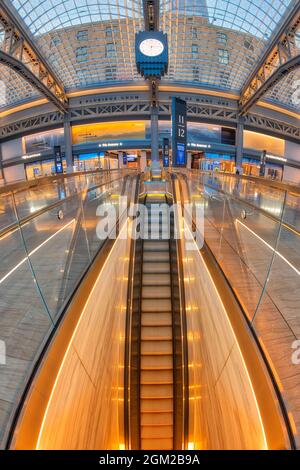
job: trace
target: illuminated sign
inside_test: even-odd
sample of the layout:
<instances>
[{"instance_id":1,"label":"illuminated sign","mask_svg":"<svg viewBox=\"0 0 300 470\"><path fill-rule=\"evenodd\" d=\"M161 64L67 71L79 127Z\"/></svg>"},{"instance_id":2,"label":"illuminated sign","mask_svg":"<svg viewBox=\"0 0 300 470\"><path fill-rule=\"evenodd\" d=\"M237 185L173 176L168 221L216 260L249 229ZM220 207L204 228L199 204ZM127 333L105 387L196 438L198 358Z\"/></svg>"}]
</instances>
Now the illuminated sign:
<instances>
[{"instance_id":1,"label":"illuminated sign","mask_svg":"<svg viewBox=\"0 0 300 470\"><path fill-rule=\"evenodd\" d=\"M121 142L114 142L110 143L103 143L99 144L99 147L102 148L115 147L119 147L123 146L123 143Z\"/></svg>"},{"instance_id":2,"label":"illuminated sign","mask_svg":"<svg viewBox=\"0 0 300 470\"><path fill-rule=\"evenodd\" d=\"M188 147L197 148L209 148L210 150L211 146L210 144L206 144L192 143L188 143L188 145L187 143Z\"/></svg>"},{"instance_id":3,"label":"illuminated sign","mask_svg":"<svg viewBox=\"0 0 300 470\"><path fill-rule=\"evenodd\" d=\"M277 160L283 162L287 162L287 158L283 157L281 157L273 155L268 154L265 156L269 159Z\"/></svg>"},{"instance_id":4,"label":"illuminated sign","mask_svg":"<svg viewBox=\"0 0 300 470\"><path fill-rule=\"evenodd\" d=\"M41 153L37 153L29 155L24 155L23 154L22 159L27 160L25 159L37 158L41 156Z\"/></svg>"}]
</instances>

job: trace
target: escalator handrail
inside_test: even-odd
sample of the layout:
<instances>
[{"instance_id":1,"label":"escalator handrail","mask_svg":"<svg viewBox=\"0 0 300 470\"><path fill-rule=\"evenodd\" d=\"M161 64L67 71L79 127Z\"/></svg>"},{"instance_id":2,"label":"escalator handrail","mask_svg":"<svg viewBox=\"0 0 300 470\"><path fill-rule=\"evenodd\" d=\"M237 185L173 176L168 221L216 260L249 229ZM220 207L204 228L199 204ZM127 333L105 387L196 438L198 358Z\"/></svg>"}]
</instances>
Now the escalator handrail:
<instances>
[{"instance_id":1,"label":"escalator handrail","mask_svg":"<svg viewBox=\"0 0 300 470\"><path fill-rule=\"evenodd\" d=\"M135 237L131 238L128 274L127 301L126 317L125 338L124 365L124 439L125 449L127 450L131 449L131 436L135 435L137 440L139 440L139 426L133 426L137 429L132 430L131 409L131 372L132 334L133 308L134 284L134 280L136 256L136 250L137 246ZM135 190L134 201L135 206L138 203L139 199L141 184L141 177L139 174L138 177ZM134 214L132 214L132 222L134 225ZM139 410L136 411L139 416ZM141 300L139 302L140 305Z\"/></svg>"},{"instance_id":2,"label":"escalator handrail","mask_svg":"<svg viewBox=\"0 0 300 470\"><path fill-rule=\"evenodd\" d=\"M180 303L180 319L179 317L181 331L182 363L182 374L183 372L182 383L183 412L182 433L182 437L183 449L188 449L189 417L189 385L188 362L188 353L187 330L186 308L184 280L183 261L183 256L181 243L181 239L179 238L175 239L177 255L177 267ZM179 200L178 202L175 186L175 178L171 174L171 183L174 207L177 207ZM183 202L181 197L180 203L182 206ZM176 222L176 217L174 220L174 225Z\"/></svg>"}]
</instances>

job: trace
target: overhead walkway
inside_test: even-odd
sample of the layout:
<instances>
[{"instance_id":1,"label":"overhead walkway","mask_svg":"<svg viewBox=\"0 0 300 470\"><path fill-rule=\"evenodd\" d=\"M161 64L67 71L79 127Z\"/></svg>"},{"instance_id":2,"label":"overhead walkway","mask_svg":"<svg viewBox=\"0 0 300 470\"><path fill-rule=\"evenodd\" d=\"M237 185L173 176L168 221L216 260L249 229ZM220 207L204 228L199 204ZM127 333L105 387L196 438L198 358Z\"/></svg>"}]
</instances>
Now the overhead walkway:
<instances>
[{"instance_id":1,"label":"overhead walkway","mask_svg":"<svg viewBox=\"0 0 300 470\"><path fill-rule=\"evenodd\" d=\"M225 177L181 170L163 173L160 178L151 179L151 174L118 172L107 175L85 175L76 196L76 205L72 197L51 202L51 209L40 209L39 216L47 214L73 227L65 246L64 270L49 298L42 275L37 276L36 252L40 254L40 262L53 257L58 244L50 244L66 229L62 227L49 237L39 240L39 250L31 241L48 226L35 223L29 238L24 237L30 218L6 228L0 241L10 240L12 230L21 231L29 265L51 325L43 329L39 343L31 353L31 362L16 385L14 402L2 423L4 446L14 449L287 449L297 446L297 403L289 391L281 362L277 362L276 340L284 330L280 322L285 316L285 326L289 320L284 308L276 315L273 305L279 306L276 296L268 284L277 256L289 275L297 275L288 250L290 237L298 237L297 228L284 221L285 208L291 215L291 194L284 194L280 217L265 203L280 194L281 188L272 188L256 183L255 191L260 193L260 200L253 199L253 185L241 178L230 181ZM17 262L3 278L3 283L12 276L24 276ZM21 346L31 344L40 323L37 318L29 342L21 341ZM257 264L255 250L259 252L266 267ZM63 204L64 219L59 219L57 209ZM69 192L74 178L63 182ZM59 270L47 268L55 280ZM54 293L56 300L55 309L49 301ZM114 212L114 224L105 217ZM271 246L270 239L271 228L276 235ZM70 208L74 204L79 212L74 215ZM289 230L283 241L279 242L284 230ZM264 330L271 320L274 329ZM16 362L10 361L8 366L16 368ZM291 347L287 340L283 347ZM107 234L100 240L99 233Z\"/></svg>"}]
</instances>

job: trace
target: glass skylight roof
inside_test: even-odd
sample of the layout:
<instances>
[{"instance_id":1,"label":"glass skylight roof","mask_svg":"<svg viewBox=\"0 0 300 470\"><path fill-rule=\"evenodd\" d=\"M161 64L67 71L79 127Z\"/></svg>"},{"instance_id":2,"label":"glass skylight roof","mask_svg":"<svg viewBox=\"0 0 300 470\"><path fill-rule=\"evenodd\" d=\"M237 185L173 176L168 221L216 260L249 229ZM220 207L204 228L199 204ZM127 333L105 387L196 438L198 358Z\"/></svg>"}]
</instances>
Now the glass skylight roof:
<instances>
[{"instance_id":1,"label":"glass skylight roof","mask_svg":"<svg viewBox=\"0 0 300 470\"><path fill-rule=\"evenodd\" d=\"M297 0L160 0L160 29L168 33L169 49L169 71L164 80L191 83L195 85L239 93L280 23ZM67 91L109 83L126 82L139 79L135 65L134 40L135 32L144 29L143 7L142 0L9 0L32 34L34 40L63 83ZM4 81L9 80L10 91L6 98L6 105L13 104L36 95L35 91L22 80L5 71L0 73ZM297 107L292 99L294 80L298 77L294 72L269 93L266 98L289 107Z\"/></svg>"}]
</instances>

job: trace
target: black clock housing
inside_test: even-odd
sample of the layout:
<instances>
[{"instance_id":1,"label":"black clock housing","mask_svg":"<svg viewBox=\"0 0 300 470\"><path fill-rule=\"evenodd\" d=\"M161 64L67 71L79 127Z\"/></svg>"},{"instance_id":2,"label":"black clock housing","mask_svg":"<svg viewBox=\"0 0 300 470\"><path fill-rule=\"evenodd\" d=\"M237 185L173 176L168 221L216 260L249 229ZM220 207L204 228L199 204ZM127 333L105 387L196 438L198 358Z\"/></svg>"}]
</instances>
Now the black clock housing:
<instances>
[{"instance_id":1,"label":"black clock housing","mask_svg":"<svg viewBox=\"0 0 300 470\"><path fill-rule=\"evenodd\" d=\"M168 67L168 47L167 34L159 31L143 31L136 34L135 48L136 56L136 63L138 72L146 79L159 79L167 73ZM164 47L163 52L156 56L150 56L143 54L140 50L140 44L147 39L155 39L163 43Z\"/></svg>"}]
</instances>

